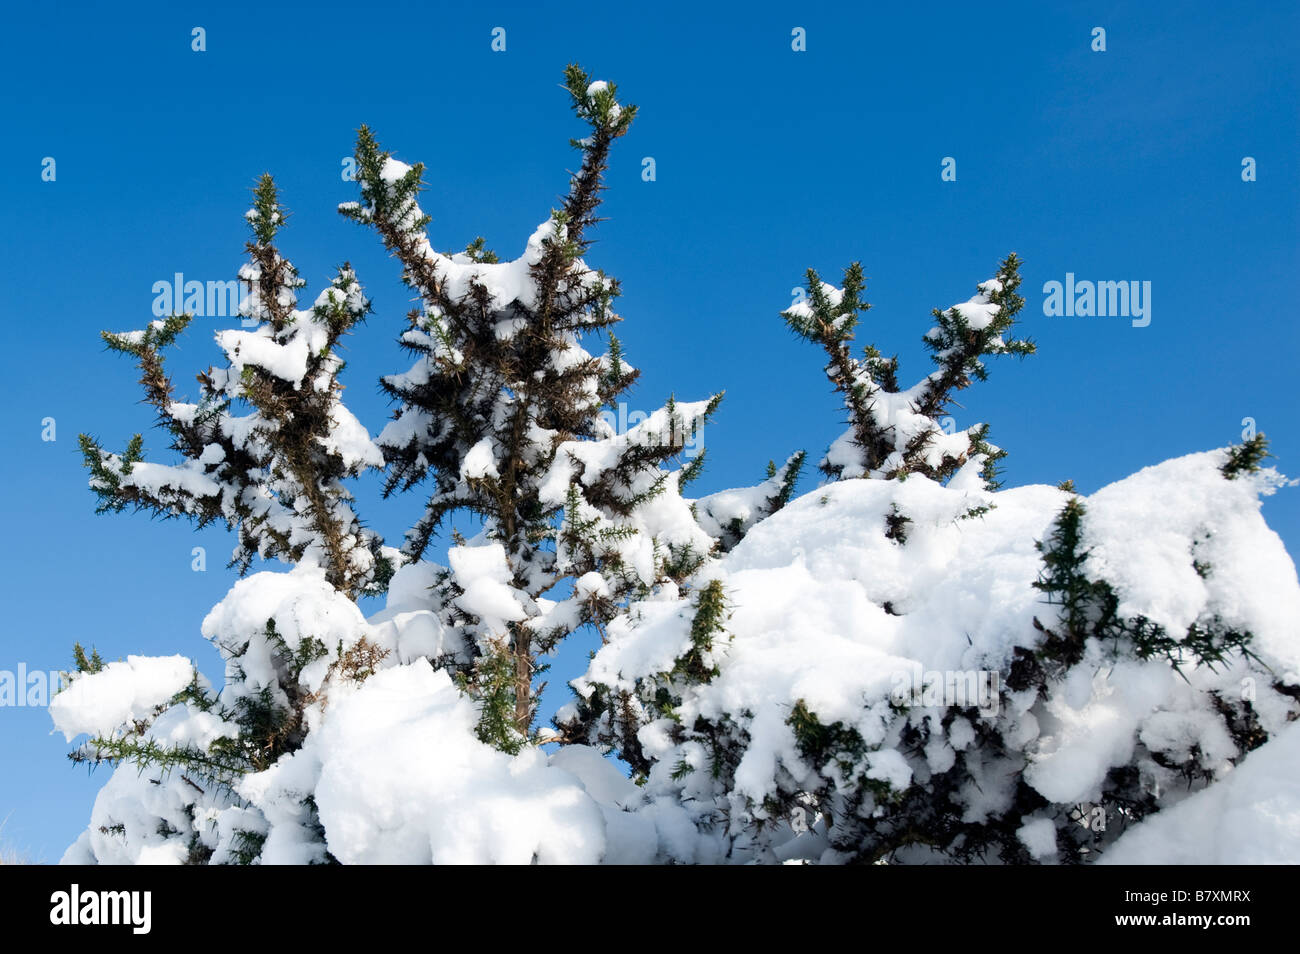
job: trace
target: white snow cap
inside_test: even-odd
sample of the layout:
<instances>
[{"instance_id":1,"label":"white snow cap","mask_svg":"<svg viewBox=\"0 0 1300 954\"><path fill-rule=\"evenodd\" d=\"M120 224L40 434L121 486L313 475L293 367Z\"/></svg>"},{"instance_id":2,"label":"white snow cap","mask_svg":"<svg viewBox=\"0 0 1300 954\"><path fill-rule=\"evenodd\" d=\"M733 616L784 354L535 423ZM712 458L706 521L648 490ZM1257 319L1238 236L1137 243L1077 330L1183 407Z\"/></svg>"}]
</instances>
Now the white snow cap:
<instances>
[{"instance_id":1,"label":"white snow cap","mask_svg":"<svg viewBox=\"0 0 1300 954\"><path fill-rule=\"evenodd\" d=\"M51 700L49 711L57 729L63 732L68 741L83 733L93 736L110 736L120 725L152 717L154 709L168 702L191 682L196 673L192 661L175 654L167 657L128 656L125 662L108 663L100 672L79 674Z\"/></svg>"},{"instance_id":2,"label":"white snow cap","mask_svg":"<svg viewBox=\"0 0 1300 954\"><path fill-rule=\"evenodd\" d=\"M303 783L302 773L315 777L314 794L330 853L345 863L381 864L596 863L605 851L605 826L602 811L572 774L549 766L542 751L530 748L513 757L487 746L473 734L479 716L473 703L456 689L447 673L421 661L373 674L354 694L329 707L321 727L291 759L244 781L240 790L257 804L282 797Z\"/></svg>"},{"instance_id":3,"label":"white snow cap","mask_svg":"<svg viewBox=\"0 0 1300 954\"><path fill-rule=\"evenodd\" d=\"M1125 833L1104 856L1101 863L1124 865L1294 865L1300 857L1300 724L1292 723L1275 738L1251 753L1221 781L1160 812Z\"/></svg>"},{"instance_id":4,"label":"white snow cap","mask_svg":"<svg viewBox=\"0 0 1300 954\"><path fill-rule=\"evenodd\" d=\"M1070 494L1052 487L1032 486L991 493L955 481L947 487L915 474L902 481L842 480L801 497L759 524L712 570L723 583L730 612L717 676L684 692L673 724L735 722L744 741L731 792L756 804L781 792L814 790L825 781L803 758L789 719L792 704L800 700L823 723L854 729L868 749L859 771L897 791L953 768L960 756L977 781L956 794L971 822L1011 809L1015 793L999 780L1017 775L1060 807L1097 800L1112 768L1129 763L1139 745L1174 759L1196 758L1210 777L1222 775L1240 754L1207 700L1210 693L1237 699L1252 664L1238 653L1213 668L1185 658L1180 676L1165 658L1108 660L1094 640L1085 657L1046 695L992 691L990 701L978 697L980 673L1006 673L1018 647L1035 647L1043 637L1033 620L1055 625L1054 611L1034 585L1044 566L1034 543L1046 539ZM1224 479L1222 450L1172 460L1103 489L1084 501L1088 574L1113 586L1125 617L1145 615L1179 637L1194 620L1253 633L1252 650L1285 681L1300 673L1300 584L1285 547L1259 514L1259 495L1277 483L1275 474ZM690 647L694 604L686 599L642 602L608 627L608 638L574 686L585 697L598 686L636 692L638 679L655 679ZM916 755L897 742L900 718L891 698L898 685L918 686L924 673L975 675L970 706L979 709L983 730L996 731L1029 762L982 771L970 719L955 719L946 738L937 721L947 708L910 710L918 721L931 711L929 743ZM653 723L639 731L643 751L654 763L647 791L697 801L704 813L717 803L708 771L680 772L681 765L707 768L708 756L695 741L675 742L667 727ZM1253 711L1270 734L1286 729L1292 705L1259 676ZM1025 818L1019 839L1032 856L1049 859L1048 818ZM887 519L896 513L908 519L906 544L886 536ZM1250 759L1268 764L1269 743ZM1193 560L1211 567L1203 576Z\"/></svg>"},{"instance_id":5,"label":"white snow cap","mask_svg":"<svg viewBox=\"0 0 1300 954\"><path fill-rule=\"evenodd\" d=\"M497 543L453 547L449 552L449 561L457 582L464 592L456 601L463 610L478 617L489 631L504 633L509 622L518 622L528 617L520 602L519 593L510 585L512 576L503 545Z\"/></svg>"}]
</instances>

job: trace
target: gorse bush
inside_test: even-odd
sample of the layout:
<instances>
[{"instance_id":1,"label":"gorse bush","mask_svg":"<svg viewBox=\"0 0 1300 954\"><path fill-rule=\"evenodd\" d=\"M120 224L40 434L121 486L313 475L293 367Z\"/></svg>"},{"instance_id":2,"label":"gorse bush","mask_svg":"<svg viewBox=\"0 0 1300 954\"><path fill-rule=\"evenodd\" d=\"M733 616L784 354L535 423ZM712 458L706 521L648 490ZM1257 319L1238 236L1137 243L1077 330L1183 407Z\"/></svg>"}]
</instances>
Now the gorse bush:
<instances>
[{"instance_id":1,"label":"gorse bush","mask_svg":"<svg viewBox=\"0 0 1300 954\"><path fill-rule=\"evenodd\" d=\"M573 65L564 81L583 134L567 193L509 261L477 239L460 252L436 252L420 200L424 167L395 160L363 126L355 151L359 195L339 212L377 234L416 300L398 341L413 363L380 381L396 409L375 437L343 402L341 341L372 313L359 278L346 263L305 309L298 302L307 285L277 246L286 216L272 178L261 178L248 214L246 329L216 333L226 364L201 373L195 402L179 399L164 357L191 321L181 313L103 339L132 360L176 463L148 461L140 434L114 452L84 434L80 442L101 512L129 508L231 528L240 579L201 624L226 665L223 686L212 686L181 656L107 661L76 647L76 672L50 708L79 761L115 767L67 861L231 863L429 862L1086 861L1102 855L1129 827L1216 780L1300 713L1300 647L1290 626L1300 595L1291 561L1259 515L1259 499L1282 481L1264 462L1264 440L1168 462L1084 498L1067 487L1000 488L989 426L946 427L957 393L988 376L990 359L1034 353L1016 332L1020 259L1009 254L969 300L939 311L922 339L935 369L903 389L897 358L853 346L868 306L858 263L836 288L809 270L805 297L782 314L790 329L825 352L827 376L848 420L819 465L826 483L797 497L805 453L791 453L756 486L688 497L704 461L685 454L722 399L668 400L638 426L618 432L608 415L638 379L615 333L620 282L586 263L610 152L637 112ZM366 525L347 485L367 470L382 471L384 496L421 493L422 513L395 548ZM575 635L600 645L551 727L536 724L548 657ZM453 515L470 515L482 529L471 540L452 534L443 565L426 559ZM357 600L383 594L386 608L366 619ZM256 560L275 558L290 570L250 573Z\"/></svg>"}]
</instances>

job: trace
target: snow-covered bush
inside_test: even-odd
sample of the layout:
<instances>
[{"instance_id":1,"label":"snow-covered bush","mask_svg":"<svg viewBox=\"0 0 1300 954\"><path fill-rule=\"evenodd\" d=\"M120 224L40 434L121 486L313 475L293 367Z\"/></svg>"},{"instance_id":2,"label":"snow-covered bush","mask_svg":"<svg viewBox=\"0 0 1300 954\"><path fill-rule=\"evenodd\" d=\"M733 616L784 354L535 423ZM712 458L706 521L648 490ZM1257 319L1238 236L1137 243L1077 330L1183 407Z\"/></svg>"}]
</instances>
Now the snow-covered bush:
<instances>
[{"instance_id":1,"label":"snow-covered bush","mask_svg":"<svg viewBox=\"0 0 1300 954\"><path fill-rule=\"evenodd\" d=\"M119 766L97 800L90 827L68 858L107 861L595 860L660 857L658 827L683 844L690 818L672 805L648 805L634 825L622 819L640 791L608 763L570 747L553 767L539 744L559 736L534 724L544 658L576 629L601 630L634 599L672 594L711 559L722 533L731 541L788 499L796 468L774 471L761 487L713 502L705 529L680 491L700 466L673 467L720 400L672 401L627 432L617 433L607 413L637 378L611 332L606 354L591 355L582 344L614 326L618 282L584 263L610 146L628 130L636 108L618 104L615 87L570 66L565 77L575 113L589 128L566 200L531 234L519 259L502 262L478 240L454 255L433 250L418 199L423 168L394 160L363 127L355 151L361 197L339 211L378 232L420 302L400 339L415 364L380 383L397 404L392 420L374 439L342 403L337 344L371 309L347 265L309 311L295 308L303 280L272 243L285 219L273 182L264 176L247 217L254 236L240 277L251 292L245 313L258 327L216 334L228 364L201 375L198 402L177 401L161 355L190 321L177 314L137 332L104 334L110 348L136 358L145 392L181 463L147 463L138 434L119 455L83 435L82 447L104 510L136 509L226 523L240 538L232 563L245 572L257 556L291 565L289 573L260 572L240 581L204 621L203 631L226 663L224 686L215 690L180 657L107 664L77 648L79 672L51 708L57 726L71 738L86 734L73 759ZM385 469L389 494L421 486L428 503L400 550L387 547L359 519L345 481L369 468ZM483 525L474 539L454 539L444 567L422 559L435 530L453 513L469 514ZM387 607L367 621L356 599L387 590ZM607 824L633 840L607 845Z\"/></svg>"},{"instance_id":2,"label":"snow-covered bush","mask_svg":"<svg viewBox=\"0 0 1300 954\"><path fill-rule=\"evenodd\" d=\"M840 290L809 274L808 300L785 313L792 328L828 351L827 375L844 399L850 425L820 466L833 481L762 522L716 564L700 571L690 596L640 602L613 624L562 718L616 749L644 775L647 793L685 805L706 840L692 852L730 861L812 859L825 862L1090 861L1133 824L1213 782L1300 714L1300 586L1285 548L1259 515L1260 498L1284 482L1274 470L1260 468L1264 442L1167 461L1082 499L1069 485L996 490L991 464L1005 453L988 443L985 425L950 434L939 425L954 392L985 376L983 356L1032 353L1032 345L1006 338L1019 308L1017 260L1012 255L971 300L939 313L925 339L938 369L905 391L896 383L897 362L868 347L861 361L848 351L861 309L861 270L852 265ZM1289 845L1300 858L1300 827Z\"/></svg>"},{"instance_id":3,"label":"snow-covered bush","mask_svg":"<svg viewBox=\"0 0 1300 954\"><path fill-rule=\"evenodd\" d=\"M1258 495L1276 486L1270 472L1226 479L1222 451L1170 460L1082 499L1049 486L983 491L973 464L946 486L918 474L901 481L846 479L800 498L758 526L714 568L694 598L639 603L610 628L610 636L576 686L586 702L618 691L639 701L633 761L647 773L646 792L686 806L709 839L709 856L738 861L808 858L826 861L1081 860L1148 815L1229 774L1235 762L1295 719L1300 691L1300 587L1283 546L1258 514ZM889 532L900 513L908 521L905 541Z\"/></svg>"},{"instance_id":4,"label":"snow-covered bush","mask_svg":"<svg viewBox=\"0 0 1300 954\"><path fill-rule=\"evenodd\" d=\"M66 861L120 863L628 862L1093 860L1113 842L1123 858L1168 855L1163 835L1230 804L1241 829L1259 821L1250 809L1246 770L1280 793L1285 772L1268 741L1300 713L1300 584L1258 501L1283 481L1262 463L1264 441L1169 461L1082 499L1068 487L998 488L988 427L944 428L954 393L986 375L985 358L1034 351L1010 335L1021 303L1015 255L968 301L940 313L925 340L937 370L903 391L895 358L851 354L864 283L855 264L837 289L809 271L808 298L784 313L793 331L822 347L850 424L820 464L828 484L795 498L804 454L793 454L760 484L689 499L683 492L703 462L681 456L721 398L668 404L622 434L606 414L637 378L613 333L618 282L584 263L609 152L636 112L574 66L565 75L574 111L588 128L567 196L508 262L477 240L452 255L434 251L419 200L423 168L395 160L363 127L355 150L361 198L339 211L378 233L418 301L399 340L414 363L380 382L397 407L376 438L343 405L338 343L371 309L348 265L306 310L296 307L304 283L273 243L285 216L269 176L256 189L244 281L255 329L217 332L227 364L200 375L197 402L177 400L162 355L190 321L179 314L104 340L138 362L143 388L180 463L147 462L139 434L118 454L83 436L81 445L102 510L138 509L228 525L240 541L231 562L244 575L260 557L289 565L244 576L201 623L226 668L219 688L179 656L106 662L76 646L77 673L50 706L56 727L78 743L72 758L114 767ZM419 489L428 501L399 549L388 547L361 520L346 481L372 468L385 472L387 494ZM535 725L546 657L579 631L601 643L552 729ZM483 527L471 540L452 535L444 566L425 557L450 515L467 513ZM358 599L383 593L386 608L366 618Z\"/></svg>"}]
</instances>

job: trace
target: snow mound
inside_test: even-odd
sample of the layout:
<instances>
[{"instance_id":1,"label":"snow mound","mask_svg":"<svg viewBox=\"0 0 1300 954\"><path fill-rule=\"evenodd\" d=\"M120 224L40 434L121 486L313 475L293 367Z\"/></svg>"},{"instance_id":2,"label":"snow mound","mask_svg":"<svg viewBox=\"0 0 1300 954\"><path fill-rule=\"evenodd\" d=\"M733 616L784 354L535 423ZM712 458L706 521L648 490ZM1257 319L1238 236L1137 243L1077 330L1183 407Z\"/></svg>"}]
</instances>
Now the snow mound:
<instances>
[{"instance_id":1,"label":"snow mound","mask_svg":"<svg viewBox=\"0 0 1300 954\"><path fill-rule=\"evenodd\" d=\"M1106 853L1103 864L1172 865L1205 864L1262 865L1295 864L1300 861L1300 725L1292 724L1265 745L1252 752L1223 780L1164 811L1123 835Z\"/></svg>"},{"instance_id":2,"label":"snow mound","mask_svg":"<svg viewBox=\"0 0 1300 954\"><path fill-rule=\"evenodd\" d=\"M312 734L304 748L266 772L245 779L239 790L259 807L311 786L330 853L344 863L386 864L553 863L596 863L603 854L605 842L603 814L572 774L550 767L542 751L530 748L513 757L487 746L473 735L478 715L473 703L456 689L446 671L434 671L425 660L375 673L353 695L332 704L318 731ZM298 844L297 831L282 839L274 826L264 851L264 861L275 861L277 843Z\"/></svg>"},{"instance_id":3,"label":"snow mound","mask_svg":"<svg viewBox=\"0 0 1300 954\"><path fill-rule=\"evenodd\" d=\"M1169 460L1083 498L1083 572L1115 594L1118 619L1136 633L1162 632L1172 644L1080 640L1077 656L1054 664L1046 631L1064 632L1060 609L1039 586L1045 559L1037 544L1049 538L1072 494L1041 485L990 493L955 478L947 487L915 474L902 481L844 479L802 497L759 524L709 573L722 584L728 614L710 649L715 672L693 680L684 678L702 610L692 597L641 603L609 627L609 639L574 685L580 701L560 714L562 724L618 695L641 707L640 752L650 767L646 791L692 805L705 838L735 834L739 823L762 822L759 836L728 843L731 860L768 859L796 836L827 862L861 851L869 858L939 860L911 842L901 819L927 815L951 840L942 849L968 859L1051 860L1054 837L1081 857L1096 857L1115 836L1087 830L1078 819L1093 807L1139 795L1148 815L1174 797L1181 766L1202 786L1238 774L1243 724L1276 735L1297 715L1293 690L1300 667L1300 583L1282 543L1260 517L1260 498L1281 483L1272 471L1229 481L1222 473L1222 450ZM1194 625L1209 633L1246 633L1251 657L1233 650L1206 663L1190 647ZM1012 837L982 846L974 827L1004 816Z\"/></svg>"},{"instance_id":4,"label":"snow mound","mask_svg":"<svg viewBox=\"0 0 1300 954\"><path fill-rule=\"evenodd\" d=\"M109 663L97 672L78 675L50 702L49 711L56 727L68 741L83 733L93 736L108 736L125 723L152 717L154 709L167 703L196 677L192 662L184 657L177 655L166 657L128 656L126 661Z\"/></svg>"}]
</instances>

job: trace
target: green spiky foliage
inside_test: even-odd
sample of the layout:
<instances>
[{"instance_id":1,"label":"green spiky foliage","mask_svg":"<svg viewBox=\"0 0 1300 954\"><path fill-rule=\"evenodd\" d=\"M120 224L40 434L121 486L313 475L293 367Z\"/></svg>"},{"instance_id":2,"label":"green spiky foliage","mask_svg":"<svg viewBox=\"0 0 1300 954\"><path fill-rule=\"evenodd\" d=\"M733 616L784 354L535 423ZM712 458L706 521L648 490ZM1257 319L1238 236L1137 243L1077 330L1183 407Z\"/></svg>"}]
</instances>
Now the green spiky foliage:
<instances>
[{"instance_id":1,"label":"green spiky foliage","mask_svg":"<svg viewBox=\"0 0 1300 954\"><path fill-rule=\"evenodd\" d=\"M683 692L690 686L711 681L718 673L718 662L731 638L725 627L731 610L721 580L711 579L695 588L691 600L690 643L666 670L652 679L640 679L632 690L595 685L589 695L579 695L556 719L566 741L592 744L612 750L631 767L635 779L644 782L652 765L643 750L638 731L650 722L667 719L671 739L698 753L707 753L706 762L712 775L722 772L730 759L734 762L742 748L729 723L715 724L700 720L694 725L684 725L676 712ZM698 758L673 770L684 774L703 764Z\"/></svg>"},{"instance_id":2,"label":"green spiky foliage","mask_svg":"<svg viewBox=\"0 0 1300 954\"><path fill-rule=\"evenodd\" d=\"M723 491L703 497L693 502L693 511L703 527L718 539L718 550L725 553L734 548L755 525L783 508L792 498L806 459L806 452L800 451L792 455L778 468L773 460L768 463L765 482L750 488ZM683 472L683 479L691 475L689 465ZM698 457L690 463L695 464L703 458Z\"/></svg>"},{"instance_id":3,"label":"green spiky foliage","mask_svg":"<svg viewBox=\"0 0 1300 954\"><path fill-rule=\"evenodd\" d=\"M575 692L572 703L557 716L556 724L565 739L610 749L631 766L636 776L643 779L650 769L636 732L649 721L662 718L674 719L683 686L708 681L716 674L716 640L725 639L726 601L721 582L711 578L692 593L695 609L691 629L691 648L677 661L669 672L638 681L633 689L595 685L587 696ZM755 525L780 510L792 498L806 455L800 450L779 467L770 461L765 482L754 487L724 491L693 501L690 509L701 527L715 539L715 553L729 552ZM693 743L708 746L711 764L720 772L728 751L734 754L740 750L730 726L720 728L701 724ZM688 549L669 551L669 575L676 581L685 581L705 565L705 557ZM697 456L681 473L684 480L701 458Z\"/></svg>"},{"instance_id":4,"label":"green spiky foliage","mask_svg":"<svg viewBox=\"0 0 1300 954\"><path fill-rule=\"evenodd\" d=\"M230 562L244 573L258 555L296 564L309 560L323 566L332 585L351 596L381 588L391 570L380 553L380 538L361 526L342 481L381 461L360 459L336 438L342 409L339 342L370 311L353 271L345 264L309 311L296 310L296 293L306 284L272 242L286 218L270 175L260 178L247 219L254 237L245 245L250 259L239 275L249 291L244 313L259 323L257 330L216 333L229 363L198 375L199 395L195 404L178 400L162 354L189 325L192 315L178 314L155 321L141 331L102 334L108 349L135 359L144 395L180 464L146 463L142 435L133 436L122 454L108 452L90 435L80 435L80 445L102 512L136 508L163 517L187 516L201 528L218 521L236 531L240 543ZM305 358L288 373L283 362L301 345ZM239 417L236 409L250 405L253 413Z\"/></svg>"},{"instance_id":5,"label":"green spiky foliage","mask_svg":"<svg viewBox=\"0 0 1300 954\"><path fill-rule=\"evenodd\" d=\"M1026 817L1055 818L1058 860L1071 865L1095 860L1129 826L1160 810L1161 787L1174 778L1191 787L1209 783L1222 765L1193 746L1184 751L1149 748L1139 735L1133 755L1106 773L1096 802L1064 805L1051 802L1029 782L1024 744L1004 737L1006 724L971 706L930 707L923 701L894 701L888 737L899 752L922 753L952 737L956 722L972 735L946 771L914 775L906 786L898 789L866 772L879 745L869 745L850 724L824 722L801 700L794 701L788 721L802 760L818 767L819 787L780 789L755 811L757 829L798 809L819 820L820 831L841 862L872 864L902 861L917 851L965 863L1032 863L1018 832ZM1195 667L1215 670L1243 660L1256 661L1250 649L1251 634L1212 618L1195 622L1178 639L1147 617L1122 618L1115 588L1089 571L1085 508L1079 497L1070 497L1039 546L1043 570L1036 585L1054 614L1048 622L1033 620L1040 638L1033 646L1021 646L1000 673L991 697L999 710L1029 703L1031 714L1041 722L1052 718L1047 700L1060 697L1067 679L1079 665L1091 674L1126 660L1163 662L1186 680ZM1204 699L1200 710L1219 720L1239 759L1268 739L1250 700L1198 688ZM990 784L989 765L998 765L1003 806L987 817L971 815L969 792ZM1103 827L1087 823L1101 805L1108 820ZM1273 686L1281 698L1291 694L1279 679ZM716 728L708 724L695 727L703 735Z\"/></svg>"},{"instance_id":6,"label":"green spiky foliage","mask_svg":"<svg viewBox=\"0 0 1300 954\"><path fill-rule=\"evenodd\" d=\"M698 474L698 464L679 471L684 450L717 409L722 394L688 405L673 401L627 434L615 434L601 413L618 407L638 378L612 328L622 319L613 309L621 291L618 280L586 265L611 148L630 128L636 108L619 104L614 84L595 83L576 65L565 70L565 89L587 135L571 141L582 157L561 203L535 232L520 260L501 261L480 237L458 254L434 252L427 231L432 219L418 206L425 167L397 162L363 126L355 144L360 200L340 206L344 216L374 229L401 266L401 278L418 299L400 343L416 361L409 372L385 377L380 385L395 404L394 418L379 439L387 467L386 494L420 487L428 502L402 547L406 560L420 560L438 530L455 515L480 523L484 530L464 547L501 546L506 576L524 617L497 628L462 607L463 581L455 570L440 581L448 624L462 628L472 648L460 671L463 686L481 703L480 737L509 752L533 737L542 657L579 627L601 631L624 606L665 586L685 586L714 545L700 529L687 533L657 526L649 505L678 499L682 481ZM557 591L595 573L602 586L577 589L556 608L546 602ZM594 337L608 340L604 355L589 354L582 345Z\"/></svg>"},{"instance_id":7,"label":"green spiky foliage","mask_svg":"<svg viewBox=\"0 0 1300 954\"><path fill-rule=\"evenodd\" d=\"M344 214L375 229L419 299L400 342L416 359L410 372L384 377L380 386L398 405L392 424L373 445L342 403L340 343L371 309L347 264L308 310L296 307L304 281L273 244L287 217L269 175L259 180L247 218L252 234L240 278L250 294L241 311L257 328L217 332L228 363L198 375L199 395L192 404L178 398L162 357L189 325L190 315L171 315L137 332L104 334L109 349L135 359L146 396L180 463L147 462L140 434L116 455L86 435L80 442L102 510L134 509L231 526L240 540L232 563L244 573L258 555L324 571L325 593L299 575L304 601L339 599L334 617L350 619L348 602L384 590L396 567L356 516L344 481L371 467L386 467L385 496L421 485L429 499L400 556L409 562L422 558L436 529L453 513L481 522L484 531L469 541L452 530L452 568L437 570L430 602L456 649L435 659L479 705L479 740L509 754L531 744L545 656L580 627L600 633L632 600L690 588L693 577L717 550L717 541L694 522L680 483L698 475L702 456L684 471L674 468L719 406L721 394L688 405L673 400L629 433L616 433L605 412L618 409L638 377L613 331L619 282L585 265L611 145L627 131L636 109L618 105L615 89L569 67L565 86L588 135L573 142L583 159L564 200L532 237L521 260L503 262L481 236L450 256L433 252L418 203L423 168L393 162L364 127L356 142L361 202L343 205ZM183 693L111 732L97 734L71 754L81 764L126 766L180 798L181 808L158 819L158 834L171 844L184 839L187 861L249 864L259 859L267 837L267 820L241 792L241 779L268 772L300 749L339 682L361 683L385 664L386 650L348 635L332 646L294 620L293 636L272 617L251 632L230 632L215 640L226 664L226 686L216 694L196 675ZM506 584L520 612L495 622L477 615L457 554L481 561L499 546ZM296 818L311 858L330 861L313 800L306 796ZM788 500L798 464L771 475L762 509L769 513ZM608 353L597 358L582 349L583 336L608 336ZM77 648L78 674L101 672L102 660ZM108 819L105 834L135 829L140 819ZM693 665L706 666L710 646L703 632ZM627 720L629 739L641 727Z\"/></svg>"},{"instance_id":8,"label":"green spiky foliage","mask_svg":"<svg viewBox=\"0 0 1300 954\"><path fill-rule=\"evenodd\" d=\"M74 644L73 656L75 668L77 673L96 673L102 671L104 663L97 650L93 648L88 656L83 646L79 642Z\"/></svg>"},{"instance_id":9,"label":"green spiky foliage","mask_svg":"<svg viewBox=\"0 0 1300 954\"><path fill-rule=\"evenodd\" d=\"M1234 479L1244 474L1257 473L1261 468L1264 460L1271 455L1268 452L1268 441L1263 433L1259 433L1240 444L1229 448L1227 458L1221 469L1226 478Z\"/></svg>"},{"instance_id":10,"label":"green spiky foliage","mask_svg":"<svg viewBox=\"0 0 1300 954\"><path fill-rule=\"evenodd\" d=\"M102 334L108 349L135 359L144 396L179 463L146 462L142 435L133 436L122 454L108 452L86 434L79 441L101 512L133 508L164 517L188 517L201 527L217 521L235 531L239 542L231 562L243 575L258 555L321 570L326 591L351 600L383 590L393 570L378 537L360 524L344 481L383 461L342 403L340 343L370 309L352 269L345 263L309 309L297 309L297 294L306 284L273 243L286 217L270 175L260 178L246 217L252 233L240 278L249 293L240 310L251 330L220 330L215 335L227 362L197 375L198 397L192 404L178 398L163 356L190 324L190 314L168 315L139 331ZM220 646L227 663L227 692L217 696L197 675L174 699L112 732L93 737L70 754L74 762L91 765L128 763L151 779L181 778L188 796L189 862L211 861L213 849L198 837L203 812L241 806L236 783L301 747L306 732L304 712L316 699L301 683L302 669L328 653L310 633L289 646L269 618L262 633L248 633L241 646ZM207 741L172 742L150 731L162 714L185 723L187 713L213 720L222 729ZM241 657L254 638L268 646L273 685L246 686ZM230 834L243 848L219 855L225 861L251 861L258 855L260 832L252 828ZM77 678L104 670L103 660L76 647ZM359 647L339 647L330 674L345 677ZM173 817L166 835L182 837Z\"/></svg>"},{"instance_id":11,"label":"green spiky foliage","mask_svg":"<svg viewBox=\"0 0 1300 954\"><path fill-rule=\"evenodd\" d=\"M788 504L793 497L796 486L806 460L806 451L798 451L788 459L779 469L773 460L768 463L767 478L776 482L773 492L767 499L769 513L775 512Z\"/></svg>"},{"instance_id":12,"label":"green spiky foliage","mask_svg":"<svg viewBox=\"0 0 1300 954\"><path fill-rule=\"evenodd\" d=\"M111 733L93 735L68 754L72 763L89 767L126 765L158 784L173 777L182 781L188 800L181 808L188 820L188 863L250 864L257 862L265 834L250 814L250 828L212 834L223 844L218 852L198 834L205 828L204 814L248 807L237 786L245 777L269 770L282 758L300 749L306 736L305 710L322 699L302 687L302 670L328 654L321 641L307 636L293 648L279 635L274 620L269 618L262 636L271 648L270 663L277 676L276 686L247 687L240 663L246 644L228 658L226 691L217 693L195 669L189 684L167 701L137 715ZM325 681L361 683L375 672L388 653L363 637L348 648L335 650ZM165 717L172 726L198 723L218 728L202 744L191 737L175 743L155 727ZM105 665L96 652L88 657L79 645L74 654L78 672L71 676L69 686L82 677L102 672ZM309 799L300 806L307 829L320 829L314 803ZM321 836L321 862L332 864ZM167 823L166 836L181 835L182 831ZM121 828L141 822L134 817L120 822Z\"/></svg>"},{"instance_id":13,"label":"green spiky foliage","mask_svg":"<svg viewBox=\"0 0 1300 954\"><path fill-rule=\"evenodd\" d=\"M1180 638L1169 633L1165 627L1143 616L1124 618L1119 613L1120 598L1110 583L1089 576L1087 565L1089 550L1083 545L1086 508L1076 495L1066 503L1045 540L1037 544L1045 568L1034 586L1045 594L1045 601L1057 607L1057 620L1050 626L1035 618L1034 625L1043 636L1034 662L1040 678L1058 678L1083 659L1090 640L1095 640L1115 656L1125 654L1141 659L1163 658L1178 672L1186 665L1204 665L1212 668L1224 664L1233 654L1248 654L1252 633L1224 625L1219 619L1194 622ZM1204 577L1211 569L1199 563L1196 570Z\"/></svg>"},{"instance_id":14,"label":"green spiky foliage","mask_svg":"<svg viewBox=\"0 0 1300 954\"><path fill-rule=\"evenodd\" d=\"M218 810L243 803L235 788L245 776L269 768L280 756L296 748L295 739L300 739L300 713L274 704L267 691L258 696L243 696L233 706L225 706L196 671L190 685L164 704L109 735L94 735L68 754L74 764L90 766L129 764L142 775L159 780L170 777L180 778L190 799L181 809L186 818L188 835L164 819L158 832L165 837L184 836L188 845L185 864L213 863L215 851L198 836L203 827L202 810ZM170 710L199 712L234 730L221 733L202 746L192 741L173 743L158 740L150 730L157 719ZM254 828L234 831L231 836L235 851L226 853L218 862L230 864L255 864L265 835ZM139 823L135 818L114 822L123 836L127 825ZM112 825L101 827L101 832L109 835Z\"/></svg>"},{"instance_id":15,"label":"green spiky foliage","mask_svg":"<svg viewBox=\"0 0 1300 954\"><path fill-rule=\"evenodd\" d=\"M942 426L958 392L987 377L986 358L1002 355L1027 356L1035 351L1034 343L1009 336L1025 300L1018 295L1020 259L1013 253L1001 262L995 278L980 285L975 299L932 314L936 323L922 339L937 369L905 392L898 384L898 356L886 357L873 345L866 345L861 358L853 356L852 347L861 317L871 306L862 298L866 283L859 263L852 263L845 271L841 289L823 282L814 269L807 270L807 298L782 313L789 328L802 338L823 348L829 358L825 371L847 410L849 430L834 446L819 466L831 480L855 477L900 478L916 473L944 483L972 458L982 459L981 475L991 490L997 486L997 464L1006 454L988 441L988 426L982 424L951 435Z\"/></svg>"}]
</instances>

